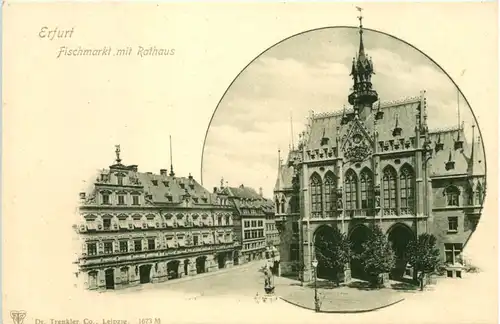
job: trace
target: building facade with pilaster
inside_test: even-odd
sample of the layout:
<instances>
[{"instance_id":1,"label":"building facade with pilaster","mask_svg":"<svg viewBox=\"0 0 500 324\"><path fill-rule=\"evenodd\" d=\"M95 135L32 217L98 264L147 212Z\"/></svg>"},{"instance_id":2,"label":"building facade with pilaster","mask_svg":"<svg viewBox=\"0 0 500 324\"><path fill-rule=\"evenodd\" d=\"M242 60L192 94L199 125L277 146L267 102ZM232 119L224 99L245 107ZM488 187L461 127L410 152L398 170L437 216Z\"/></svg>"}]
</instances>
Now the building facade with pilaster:
<instances>
[{"instance_id":1,"label":"building facade with pilaster","mask_svg":"<svg viewBox=\"0 0 500 324\"><path fill-rule=\"evenodd\" d=\"M414 275L408 266L405 247L409 240L422 233L435 234L448 277L461 277L463 272L460 256L465 245L478 223L486 190L484 156L481 140L473 126L471 139L465 138L463 123L451 128L430 130L427 125L427 102L425 90L414 97L382 103L371 79L374 74L374 62L366 55L363 40L363 26L359 27L359 51L352 64L351 77L354 83L350 93L346 94L349 106L337 112L316 114L311 111L306 129L300 136L300 144L289 152L286 162L280 160L274 196L281 237L281 273L295 274L308 282L313 276L311 262L315 258L314 241L320 237L330 239L333 226L349 237L355 251L359 252L369 233L371 224L378 224L386 234L396 254L396 266L390 274L395 279ZM364 278L363 265L354 259L345 267L344 280L349 281L351 277ZM328 269L320 263L317 269L317 277L328 277Z\"/></svg>"},{"instance_id":2,"label":"building facade with pilaster","mask_svg":"<svg viewBox=\"0 0 500 324\"><path fill-rule=\"evenodd\" d=\"M79 223L74 226L81 241L82 249L77 261L79 270L78 277L85 288L91 290L119 289L141 284L161 282L212 271L233 266L233 259L241 245L234 239L233 228L233 207L224 193L212 193L203 188L190 174L187 178L176 176L171 165L170 174L163 168L157 175L150 172L139 172L137 165L123 165L117 148L117 161L107 169L100 171L88 192L80 192Z\"/></svg>"}]
</instances>

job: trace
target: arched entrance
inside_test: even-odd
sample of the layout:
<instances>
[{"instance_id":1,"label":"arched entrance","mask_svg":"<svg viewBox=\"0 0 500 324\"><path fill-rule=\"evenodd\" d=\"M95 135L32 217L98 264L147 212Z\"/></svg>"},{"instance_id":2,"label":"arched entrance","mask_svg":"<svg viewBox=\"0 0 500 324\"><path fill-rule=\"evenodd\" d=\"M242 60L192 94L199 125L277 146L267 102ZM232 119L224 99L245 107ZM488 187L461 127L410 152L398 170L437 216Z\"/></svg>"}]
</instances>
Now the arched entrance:
<instances>
[{"instance_id":1,"label":"arched entrance","mask_svg":"<svg viewBox=\"0 0 500 324\"><path fill-rule=\"evenodd\" d=\"M401 223L397 223L388 230L388 240L391 244L391 246L394 251L396 259L395 268L391 270L390 277L394 280L401 280L405 274L407 263L407 257L406 253L408 244L415 236L413 231L409 227Z\"/></svg>"},{"instance_id":2,"label":"arched entrance","mask_svg":"<svg viewBox=\"0 0 500 324\"><path fill-rule=\"evenodd\" d=\"M184 261L184 275L186 275L186 277L189 273L189 261L190 260L186 259Z\"/></svg>"},{"instance_id":3,"label":"arched entrance","mask_svg":"<svg viewBox=\"0 0 500 324\"><path fill-rule=\"evenodd\" d=\"M328 255L328 251L332 245L336 244L333 229L328 226L321 226L315 231L314 238L314 242L316 258L318 262L317 270L317 277L319 278L332 280L336 278L336 273L335 269L331 268L325 261L323 255Z\"/></svg>"},{"instance_id":4,"label":"arched entrance","mask_svg":"<svg viewBox=\"0 0 500 324\"><path fill-rule=\"evenodd\" d=\"M179 278L179 267L180 261L176 260L172 260L167 263L167 276L168 280L176 279Z\"/></svg>"},{"instance_id":5,"label":"arched entrance","mask_svg":"<svg viewBox=\"0 0 500 324\"><path fill-rule=\"evenodd\" d=\"M105 271L105 285L106 289L115 289L114 273L114 269L108 269L106 270Z\"/></svg>"},{"instance_id":6,"label":"arched entrance","mask_svg":"<svg viewBox=\"0 0 500 324\"><path fill-rule=\"evenodd\" d=\"M366 274L364 270L364 266L362 262L354 256L356 256L363 252L362 244L367 241L370 231L365 225L358 225L351 230L349 237L351 243L353 255L351 258L350 266L351 268L351 277L357 279L366 280Z\"/></svg>"},{"instance_id":7,"label":"arched entrance","mask_svg":"<svg viewBox=\"0 0 500 324\"><path fill-rule=\"evenodd\" d=\"M196 268L197 274L204 273L206 272L206 261L207 257L205 256L201 256L196 259Z\"/></svg>"},{"instance_id":8,"label":"arched entrance","mask_svg":"<svg viewBox=\"0 0 500 324\"><path fill-rule=\"evenodd\" d=\"M222 252L217 254L218 266L219 269L225 268L226 262L226 253Z\"/></svg>"},{"instance_id":9,"label":"arched entrance","mask_svg":"<svg viewBox=\"0 0 500 324\"><path fill-rule=\"evenodd\" d=\"M139 268L140 283L143 284L150 283L151 281L151 271L152 265L148 264L144 265L141 265Z\"/></svg>"}]
</instances>

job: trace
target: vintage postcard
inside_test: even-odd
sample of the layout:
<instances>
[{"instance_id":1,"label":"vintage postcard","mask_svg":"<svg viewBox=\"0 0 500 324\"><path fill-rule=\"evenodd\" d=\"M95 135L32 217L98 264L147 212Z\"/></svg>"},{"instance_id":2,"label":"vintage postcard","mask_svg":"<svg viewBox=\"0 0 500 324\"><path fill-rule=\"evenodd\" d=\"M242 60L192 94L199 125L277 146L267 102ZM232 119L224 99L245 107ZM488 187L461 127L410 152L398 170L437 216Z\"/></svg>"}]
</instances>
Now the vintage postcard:
<instances>
[{"instance_id":1,"label":"vintage postcard","mask_svg":"<svg viewBox=\"0 0 500 324\"><path fill-rule=\"evenodd\" d=\"M497 4L493 2L440 4L386 3L141 3L125 2L75 3L27 3L3 2L2 181L2 323L28 324L297 323L497 323L498 131L498 59Z\"/></svg>"}]
</instances>

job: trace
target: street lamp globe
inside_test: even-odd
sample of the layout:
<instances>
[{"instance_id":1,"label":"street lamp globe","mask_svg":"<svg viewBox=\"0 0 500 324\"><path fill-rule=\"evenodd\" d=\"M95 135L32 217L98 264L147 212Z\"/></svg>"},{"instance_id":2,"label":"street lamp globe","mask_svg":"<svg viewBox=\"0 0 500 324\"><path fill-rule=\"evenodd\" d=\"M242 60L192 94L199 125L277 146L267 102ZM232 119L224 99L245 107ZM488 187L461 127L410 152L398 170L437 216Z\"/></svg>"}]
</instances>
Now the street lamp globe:
<instances>
[{"instance_id":1,"label":"street lamp globe","mask_svg":"<svg viewBox=\"0 0 500 324\"><path fill-rule=\"evenodd\" d=\"M318 265L318 262L315 258L312 262L313 269L314 267L315 269Z\"/></svg>"}]
</instances>

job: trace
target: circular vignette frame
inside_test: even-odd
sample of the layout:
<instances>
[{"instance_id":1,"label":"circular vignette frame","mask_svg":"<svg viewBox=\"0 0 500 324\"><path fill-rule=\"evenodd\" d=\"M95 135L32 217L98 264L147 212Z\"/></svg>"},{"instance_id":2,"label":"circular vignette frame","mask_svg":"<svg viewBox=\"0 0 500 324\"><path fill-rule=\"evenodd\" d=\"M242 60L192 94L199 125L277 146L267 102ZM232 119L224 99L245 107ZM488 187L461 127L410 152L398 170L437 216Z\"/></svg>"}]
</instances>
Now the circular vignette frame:
<instances>
[{"instance_id":1,"label":"circular vignette frame","mask_svg":"<svg viewBox=\"0 0 500 324\"><path fill-rule=\"evenodd\" d=\"M210 128L212 122L222 101L234 83L246 69L265 53L271 49L285 42L290 39L303 34L316 31L330 29L338 29L342 28L349 29L357 29L360 27L352 26L326 26L308 30L294 34L285 38L270 46L261 52L245 66L242 69L231 82L226 89L220 99L211 117L205 133L202 149L200 171L200 181L203 186L203 168L204 156L206 141ZM456 88L467 104L471 112L478 129L479 136L483 139L483 137L479 123L473 109L460 88L447 72L434 60L422 51L413 45L391 34L374 29L363 27L363 30L372 32L384 35L401 42L415 50L428 59L439 68L440 71L446 75ZM484 144L484 140L481 141L482 148L485 158L484 164L485 166L485 176L484 185L485 191L482 203L483 207L488 195L487 184L487 174L488 174L485 145Z\"/></svg>"}]
</instances>

